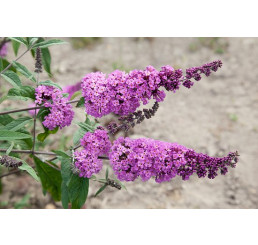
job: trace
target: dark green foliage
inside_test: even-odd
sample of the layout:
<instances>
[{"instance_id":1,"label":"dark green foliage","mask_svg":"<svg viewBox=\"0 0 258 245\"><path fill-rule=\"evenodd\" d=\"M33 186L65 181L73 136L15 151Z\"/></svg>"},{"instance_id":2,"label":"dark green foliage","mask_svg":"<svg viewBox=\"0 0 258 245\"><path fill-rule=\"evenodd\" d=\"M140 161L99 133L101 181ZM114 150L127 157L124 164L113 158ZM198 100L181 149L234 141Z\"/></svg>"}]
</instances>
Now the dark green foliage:
<instances>
[{"instance_id":1,"label":"dark green foliage","mask_svg":"<svg viewBox=\"0 0 258 245\"><path fill-rule=\"evenodd\" d=\"M23 97L23 98L35 100L35 89L33 87L29 86L22 86L18 88L11 88L8 92L8 97L11 96Z\"/></svg>"},{"instance_id":2,"label":"dark green foliage","mask_svg":"<svg viewBox=\"0 0 258 245\"><path fill-rule=\"evenodd\" d=\"M36 78L35 77L26 67L21 64L17 62L13 62L13 67L15 67L18 72L19 72L27 78L34 82L36 82Z\"/></svg>"},{"instance_id":3,"label":"dark green foliage","mask_svg":"<svg viewBox=\"0 0 258 245\"><path fill-rule=\"evenodd\" d=\"M14 72L10 70L8 70L1 74L2 77L13 86L17 88L21 87L22 86L19 76Z\"/></svg>"},{"instance_id":4,"label":"dark green foliage","mask_svg":"<svg viewBox=\"0 0 258 245\"><path fill-rule=\"evenodd\" d=\"M101 192L105 190L108 185L106 184L104 184L104 185L100 187L98 191L95 193L94 197L95 197L101 193Z\"/></svg>"},{"instance_id":5,"label":"dark green foliage","mask_svg":"<svg viewBox=\"0 0 258 245\"><path fill-rule=\"evenodd\" d=\"M68 208L68 204L71 203L73 209L77 209L82 207L86 201L88 193L89 183L89 179L85 178L81 178L78 176L72 173L71 166L71 162L72 160L70 156L66 155L63 155L67 153L64 153L64 151L61 155L59 151L61 162L62 186L62 204L64 208Z\"/></svg>"},{"instance_id":6,"label":"dark green foliage","mask_svg":"<svg viewBox=\"0 0 258 245\"><path fill-rule=\"evenodd\" d=\"M81 97L79 101L76 105L77 108L82 107L84 107L85 102L84 97Z\"/></svg>"},{"instance_id":7,"label":"dark green foliage","mask_svg":"<svg viewBox=\"0 0 258 245\"><path fill-rule=\"evenodd\" d=\"M4 70L10 63L9 61L5 59L0 57L0 71ZM12 66L8 69L11 71L16 72L16 68Z\"/></svg>"},{"instance_id":8,"label":"dark green foliage","mask_svg":"<svg viewBox=\"0 0 258 245\"><path fill-rule=\"evenodd\" d=\"M56 201L60 201L61 199L61 187L62 179L60 171L57 170L49 166L45 163L35 156L33 156L35 162L36 168L42 184L43 193L46 194L47 191L51 194L52 198Z\"/></svg>"},{"instance_id":9,"label":"dark green foliage","mask_svg":"<svg viewBox=\"0 0 258 245\"><path fill-rule=\"evenodd\" d=\"M14 51L15 56L17 56L19 48L21 44L21 43L14 40L11 40L13 49Z\"/></svg>"},{"instance_id":10,"label":"dark green foliage","mask_svg":"<svg viewBox=\"0 0 258 245\"><path fill-rule=\"evenodd\" d=\"M78 123L79 128L80 127L74 134L73 141L74 145L77 145L80 141L80 140L84 135L87 132L94 132L94 131L99 125L99 124L95 122L90 120L88 116L87 117L84 123Z\"/></svg>"}]
</instances>

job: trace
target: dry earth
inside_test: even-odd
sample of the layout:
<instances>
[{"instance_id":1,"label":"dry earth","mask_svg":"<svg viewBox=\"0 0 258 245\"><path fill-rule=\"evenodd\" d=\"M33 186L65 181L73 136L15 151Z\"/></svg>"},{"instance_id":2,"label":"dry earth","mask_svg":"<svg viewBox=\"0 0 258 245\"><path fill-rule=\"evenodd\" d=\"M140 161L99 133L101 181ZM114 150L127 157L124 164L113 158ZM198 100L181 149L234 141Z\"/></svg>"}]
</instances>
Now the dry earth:
<instances>
[{"instance_id":1,"label":"dry earth","mask_svg":"<svg viewBox=\"0 0 258 245\"><path fill-rule=\"evenodd\" d=\"M235 169L231 169L226 176L219 176L213 180L191 177L190 181L182 181L179 177L167 183L158 184L153 180L146 182L136 181L132 183L126 183L127 191L119 191L109 188L98 197L93 197L99 185L93 182L91 185L87 202L87 208L258 208L258 202L258 136L258 58L258 38L223 38L222 40L228 44L223 54L216 53L213 48L200 45L193 52L188 48L199 41L195 38L155 38L149 39L119 38L105 38L90 47L78 50L74 50L70 44L51 48L53 69L55 76L55 81L62 85L72 84L80 80L83 75L96 69L107 73L113 71L113 64L116 63L128 69L141 69L151 64L158 69L163 65L169 64L175 67L187 68L191 66L197 66L220 58L224 63L223 68L208 78L204 78L189 90L182 88L176 93L167 94L166 100L162 103L155 117L140 124L130 133L132 138L147 137L161 140L179 143L198 151L207 153L212 156L226 154L230 151L238 150L240 154L240 161ZM35 183L30 177L23 175L8 176L3 179L3 192L0 196L0 202L7 202L9 208L27 193L30 195L28 208L61 208L60 203L54 204L48 195L44 197L39 184ZM20 61L32 67L33 59L28 55ZM84 120L83 110L76 109L76 120ZM12 102L4 102L0 108L19 105ZM51 150L60 143L56 140L50 144ZM61 132L68 135L72 133L73 127Z\"/></svg>"}]
</instances>

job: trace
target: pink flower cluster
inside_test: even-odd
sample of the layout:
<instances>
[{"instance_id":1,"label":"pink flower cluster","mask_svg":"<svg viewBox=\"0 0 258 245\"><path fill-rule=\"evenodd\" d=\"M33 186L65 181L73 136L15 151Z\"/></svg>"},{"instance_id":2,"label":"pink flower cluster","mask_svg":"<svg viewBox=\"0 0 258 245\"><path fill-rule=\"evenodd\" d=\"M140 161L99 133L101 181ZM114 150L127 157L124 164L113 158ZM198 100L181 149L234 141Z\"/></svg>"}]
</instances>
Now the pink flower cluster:
<instances>
[{"instance_id":1,"label":"pink flower cluster","mask_svg":"<svg viewBox=\"0 0 258 245\"><path fill-rule=\"evenodd\" d=\"M134 70L128 73L117 70L107 76L103 73L99 72L87 74L82 80L82 93L85 99L86 112L95 117L101 117L112 112L119 115L127 115L135 111L140 105L140 103L147 104L151 98L152 98L159 102L164 100L165 96L165 92L159 90L160 79L158 75L158 71L152 66L148 66L145 70Z\"/></svg>"},{"instance_id":2,"label":"pink flower cluster","mask_svg":"<svg viewBox=\"0 0 258 245\"><path fill-rule=\"evenodd\" d=\"M165 181L169 181L177 175L181 176L183 180L187 180L192 173L197 173L198 177L205 177L208 172L208 178L215 178L219 169L222 174L226 174L228 166L234 167L237 160L237 153L229 153L228 156L221 158L210 157L205 154L195 152L191 149L189 149L176 143L170 143L146 138L142 138L134 140L133 139L120 137L114 142L109 155L111 165L119 180L124 181L132 181L139 177L144 181L148 180L152 177L155 177L156 182L160 183ZM231 163L234 159L235 163Z\"/></svg>"},{"instance_id":3,"label":"pink flower cluster","mask_svg":"<svg viewBox=\"0 0 258 245\"><path fill-rule=\"evenodd\" d=\"M191 79L198 81L201 79L201 73L204 73L208 77L212 71L217 71L218 68L222 66L222 61L215 61L199 67L190 68L186 70L186 76L183 76L183 73L181 69L176 70L170 66L163 66L159 72L154 67L150 66L143 70L134 70L128 73L117 70L106 76L104 73L98 72L87 74L82 80L82 94L85 100L86 112L95 117L101 117L112 112L119 115L127 115L136 111L142 102L145 106L152 98L158 102L164 101L165 96L165 92L159 89L164 88L168 91L176 92L179 88L181 84L189 89L194 83Z\"/></svg>"},{"instance_id":4,"label":"pink flower cluster","mask_svg":"<svg viewBox=\"0 0 258 245\"><path fill-rule=\"evenodd\" d=\"M108 135L106 131L101 129L97 129L94 133L88 132L83 137L80 142L84 149L80 151L76 151L74 154L75 158L75 167L79 172L79 177L90 178L94 173L98 173L102 168L103 164L102 165L102 160L98 158L99 156L103 155L107 155L110 150L111 146L111 143L109 139Z\"/></svg>"},{"instance_id":5,"label":"pink flower cluster","mask_svg":"<svg viewBox=\"0 0 258 245\"><path fill-rule=\"evenodd\" d=\"M80 151L76 151L74 154L75 160L75 167L79 172L79 177L89 178L94 174L99 172L102 168L103 164L101 159L98 159L98 156L90 153L90 152L84 149Z\"/></svg>"},{"instance_id":6,"label":"pink flower cluster","mask_svg":"<svg viewBox=\"0 0 258 245\"><path fill-rule=\"evenodd\" d=\"M0 57L2 57L2 58L6 56L7 54L7 43L3 44L3 45L0 49Z\"/></svg>"},{"instance_id":7,"label":"pink flower cluster","mask_svg":"<svg viewBox=\"0 0 258 245\"><path fill-rule=\"evenodd\" d=\"M82 147L86 150L90 152L95 155L101 156L102 155L107 155L110 150L111 146L111 141L110 143L109 137L106 131L102 129L98 129L93 132L95 133L87 132L80 141Z\"/></svg>"},{"instance_id":8,"label":"pink flower cluster","mask_svg":"<svg viewBox=\"0 0 258 245\"><path fill-rule=\"evenodd\" d=\"M36 88L36 93L35 94L36 98L35 103L39 105L45 105L43 106L50 109L50 113L46 116L45 117L43 122L42 122L45 127L51 130L55 129L56 127L60 127L60 129L71 124L72 121L74 116L74 113L70 104L68 104L67 105L68 99L64 97L63 98L62 91L57 88L52 86L47 86L41 85Z\"/></svg>"}]
</instances>

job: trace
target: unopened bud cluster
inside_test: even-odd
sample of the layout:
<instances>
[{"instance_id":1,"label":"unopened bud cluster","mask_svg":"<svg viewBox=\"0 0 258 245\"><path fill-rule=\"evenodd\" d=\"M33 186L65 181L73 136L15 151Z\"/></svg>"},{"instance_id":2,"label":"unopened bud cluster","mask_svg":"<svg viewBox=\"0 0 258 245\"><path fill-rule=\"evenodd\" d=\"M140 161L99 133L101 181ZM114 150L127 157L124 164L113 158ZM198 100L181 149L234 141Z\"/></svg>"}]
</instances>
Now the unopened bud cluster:
<instances>
[{"instance_id":1,"label":"unopened bud cluster","mask_svg":"<svg viewBox=\"0 0 258 245\"><path fill-rule=\"evenodd\" d=\"M7 155L2 155L4 156L0 156L0 164L6 167L17 168L21 166L23 164L22 161L19 161Z\"/></svg>"},{"instance_id":2,"label":"unopened bud cluster","mask_svg":"<svg viewBox=\"0 0 258 245\"><path fill-rule=\"evenodd\" d=\"M146 117L146 119L150 119L153 115L154 116L157 111L159 107L158 101L157 103L156 101L152 107L153 108L147 109L139 110L126 116L122 116L118 119L121 123L122 124L118 124L115 122L111 122L107 127L110 133L115 134L117 131L122 130L127 131L131 128L133 128L136 124L140 124Z\"/></svg>"}]
</instances>

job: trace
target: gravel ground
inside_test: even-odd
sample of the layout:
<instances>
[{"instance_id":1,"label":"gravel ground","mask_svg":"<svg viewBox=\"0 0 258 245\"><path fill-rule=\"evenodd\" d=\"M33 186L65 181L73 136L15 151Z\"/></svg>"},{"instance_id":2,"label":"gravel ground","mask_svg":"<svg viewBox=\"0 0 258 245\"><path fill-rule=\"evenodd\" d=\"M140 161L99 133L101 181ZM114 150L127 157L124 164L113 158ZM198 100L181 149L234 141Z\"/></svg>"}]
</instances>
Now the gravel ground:
<instances>
[{"instance_id":1,"label":"gravel ground","mask_svg":"<svg viewBox=\"0 0 258 245\"><path fill-rule=\"evenodd\" d=\"M94 70L99 70L107 73L113 71L114 63L127 69L139 69L152 65L158 69L163 65L169 64L175 67L186 68L203 64L220 58L224 65L217 73L196 83L190 90L182 88L176 93L167 94L165 101L161 105L155 117L137 126L130 134L133 138L146 137L172 142L177 142L186 146L213 156L225 155L230 151L238 150L240 154L240 161L235 169L231 169L226 176L219 176L213 180L205 179L199 179L193 175L189 181L183 181L178 177L168 183L157 184L154 180L146 182L136 181L132 183L126 183L127 191L119 191L109 188L99 196L95 198L93 196L99 185L92 182L86 207L91 208L258 208L258 202L258 165L256 161L258 157L258 87L257 83L258 73L258 59L258 38L221 38L222 42L226 43L223 54L219 54L214 47L205 46L203 43L196 45L199 41L195 38L139 38L103 38L88 48L74 50L70 44L61 46L51 47L54 80L63 85L76 83L83 75ZM61 208L60 203L54 204L48 195L44 197L39 184L35 183L29 176L21 175L7 177L3 179L3 193L0 197L0 202L7 202L6 207L10 207L27 193L30 195L28 208ZM76 120L83 120L84 116L81 109L76 109ZM33 62L31 57L24 57L21 62L29 65ZM0 108L16 105L12 102L4 102ZM62 134L72 134L73 127L63 130ZM53 146L59 142L55 141Z\"/></svg>"}]
</instances>

